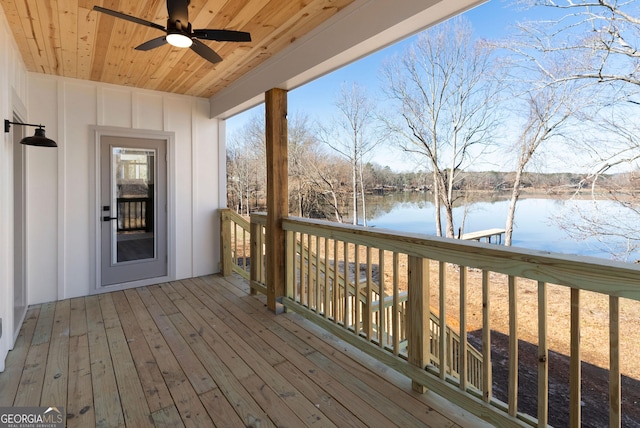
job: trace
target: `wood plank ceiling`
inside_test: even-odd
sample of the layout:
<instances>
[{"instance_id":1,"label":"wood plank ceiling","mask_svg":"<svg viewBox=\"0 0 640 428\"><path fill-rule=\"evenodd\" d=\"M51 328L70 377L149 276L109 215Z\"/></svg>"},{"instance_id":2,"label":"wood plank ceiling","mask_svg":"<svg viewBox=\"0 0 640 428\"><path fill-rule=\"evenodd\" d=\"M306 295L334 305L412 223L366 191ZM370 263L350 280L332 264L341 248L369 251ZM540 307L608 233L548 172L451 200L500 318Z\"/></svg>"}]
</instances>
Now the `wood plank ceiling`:
<instances>
[{"instance_id":1,"label":"wood plank ceiling","mask_svg":"<svg viewBox=\"0 0 640 428\"><path fill-rule=\"evenodd\" d=\"M2 6L28 71L202 97L212 96L340 11L355 0L190 0L189 18L193 28L218 28L250 32L253 40L248 43L224 43L209 41L204 42L221 55L224 61L214 65L203 59L189 49L181 49L166 45L147 52L135 51L134 47L148 40L162 35L162 31L116 18L93 11L93 6L97 5L131 15L166 26L168 14L165 0L56 0L0 0Z\"/></svg>"}]
</instances>

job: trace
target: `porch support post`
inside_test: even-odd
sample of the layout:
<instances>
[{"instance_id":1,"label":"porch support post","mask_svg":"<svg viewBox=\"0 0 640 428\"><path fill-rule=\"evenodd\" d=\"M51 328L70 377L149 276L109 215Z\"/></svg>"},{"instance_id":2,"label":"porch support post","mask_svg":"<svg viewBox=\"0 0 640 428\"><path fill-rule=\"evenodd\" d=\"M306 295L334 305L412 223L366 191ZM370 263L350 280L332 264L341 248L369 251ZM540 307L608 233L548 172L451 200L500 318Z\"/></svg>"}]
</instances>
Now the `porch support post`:
<instances>
[{"instance_id":1,"label":"porch support post","mask_svg":"<svg viewBox=\"0 0 640 428\"><path fill-rule=\"evenodd\" d=\"M266 257L267 307L273 311L279 313L277 299L285 294L285 233L282 227L282 219L288 215L288 142L287 119L287 91L275 88L265 92L266 127L267 191Z\"/></svg>"},{"instance_id":2,"label":"porch support post","mask_svg":"<svg viewBox=\"0 0 640 428\"><path fill-rule=\"evenodd\" d=\"M407 321L408 357L409 363L424 370L430 361L429 338L430 332L429 325L431 312L430 311L429 268L428 260L419 257L409 256L408 261L408 317ZM419 393L425 393L428 388L412 380L412 389ZM446 326L441 318L440 323L440 340L445 340ZM440 370L445 370L445 358L440 357Z\"/></svg>"}]
</instances>

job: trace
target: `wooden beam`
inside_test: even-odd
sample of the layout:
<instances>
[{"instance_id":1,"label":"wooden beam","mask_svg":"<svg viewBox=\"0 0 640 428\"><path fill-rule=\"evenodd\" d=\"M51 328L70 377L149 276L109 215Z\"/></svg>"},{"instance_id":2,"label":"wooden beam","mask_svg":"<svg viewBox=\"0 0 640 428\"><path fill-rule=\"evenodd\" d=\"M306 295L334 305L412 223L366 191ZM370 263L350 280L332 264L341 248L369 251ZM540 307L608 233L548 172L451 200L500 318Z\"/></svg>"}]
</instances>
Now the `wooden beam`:
<instances>
[{"instance_id":1,"label":"wooden beam","mask_svg":"<svg viewBox=\"0 0 640 428\"><path fill-rule=\"evenodd\" d=\"M285 233L282 227L282 220L288 213L288 146L287 123L287 91L275 88L265 92L265 104L267 167L267 224L266 231L267 305L270 310L277 312L277 299L285 294Z\"/></svg>"}]
</instances>

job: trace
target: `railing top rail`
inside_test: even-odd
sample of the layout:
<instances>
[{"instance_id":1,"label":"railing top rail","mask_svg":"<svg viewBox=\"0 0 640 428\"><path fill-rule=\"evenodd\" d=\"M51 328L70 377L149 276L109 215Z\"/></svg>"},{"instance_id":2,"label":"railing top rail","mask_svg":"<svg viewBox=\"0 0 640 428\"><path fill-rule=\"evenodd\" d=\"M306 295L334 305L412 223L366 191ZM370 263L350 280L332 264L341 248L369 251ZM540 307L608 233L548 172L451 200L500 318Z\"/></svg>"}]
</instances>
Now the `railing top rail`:
<instances>
[{"instance_id":1,"label":"railing top rail","mask_svg":"<svg viewBox=\"0 0 640 428\"><path fill-rule=\"evenodd\" d=\"M297 232L309 233L328 238L434 260L555 284L621 297L640 300L640 266L590 257L575 256L521 248L499 246L471 241L465 241L418 234L414 234L335 223L319 220L290 217L283 220L283 229Z\"/></svg>"},{"instance_id":2,"label":"railing top rail","mask_svg":"<svg viewBox=\"0 0 640 428\"><path fill-rule=\"evenodd\" d=\"M220 209L221 218L223 221L228 220L232 220L243 228L248 230L250 226L249 221L234 211L228 208L223 208L225 209Z\"/></svg>"},{"instance_id":3,"label":"railing top rail","mask_svg":"<svg viewBox=\"0 0 640 428\"><path fill-rule=\"evenodd\" d=\"M266 225L267 218L267 214L262 212L256 212L250 214L251 222L257 224Z\"/></svg>"}]
</instances>

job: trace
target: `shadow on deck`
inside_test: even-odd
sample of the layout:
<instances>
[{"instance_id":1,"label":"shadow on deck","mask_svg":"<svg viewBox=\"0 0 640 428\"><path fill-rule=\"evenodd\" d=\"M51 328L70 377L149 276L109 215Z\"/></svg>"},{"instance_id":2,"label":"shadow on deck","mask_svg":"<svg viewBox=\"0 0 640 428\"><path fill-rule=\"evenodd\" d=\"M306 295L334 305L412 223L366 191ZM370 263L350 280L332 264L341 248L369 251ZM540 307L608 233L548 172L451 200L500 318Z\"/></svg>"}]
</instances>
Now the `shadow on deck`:
<instances>
[{"instance_id":1,"label":"shadow on deck","mask_svg":"<svg viewBox=\"0 0 640 428\"><path fill-rule=\"evenodd\" d=\"M0 406L64 406L69 426L131 426L230 426L421 426L438 427L483 426L482 422L434 394L419 395L411 391L410 381L296 314L274 315L266 309L263 299L248 295L248 284L237 276L224 278L215 275L158 285L31 306L15 347L8 355L5 372L0 373Z\"/></svg>"}]
</instances>

